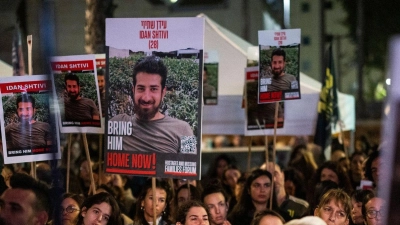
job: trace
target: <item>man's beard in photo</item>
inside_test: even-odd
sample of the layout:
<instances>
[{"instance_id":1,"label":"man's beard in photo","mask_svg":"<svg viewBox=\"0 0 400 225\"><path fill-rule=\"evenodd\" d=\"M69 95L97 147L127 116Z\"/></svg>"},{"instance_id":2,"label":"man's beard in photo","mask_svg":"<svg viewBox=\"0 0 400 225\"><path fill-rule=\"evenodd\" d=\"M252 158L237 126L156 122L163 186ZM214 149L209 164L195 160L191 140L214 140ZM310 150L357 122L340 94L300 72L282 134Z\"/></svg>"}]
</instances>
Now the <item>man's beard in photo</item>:
<instances>
[{"instance_id":1,"label":"man's beard in photo","mask_svg":"<svg viewBox=\"0 0 400 225\"><path fill-rule=\"evenodd\" d=\"M155 116L159 110L161 104L157 105L158 106L153 105L153 107L152 108L148 108L144 109L140 107L140 102L143 100L139 100L138 104L135 103L134 106L134 112L140 120L143 120L148 121L155 117ZM155 103L151 103L153 104Z\"/></svg>"},{"instance_id":2,"label":"man's beard in photo","mask_svg":"<svg viewBox=\"0 0 400 225\"><path fill-rule=\"evenodd\" d=\"M79 97L80 93L81 92L76 92L78 93L68 93L68 97L72 100L75 100Z\"/></svg>"},{"instance_id":3,"label":"man's beard in photo","mask_svg":"<svg viewBox=\"0 0 400 225\"><path fill-rule=\"evenodd\" d=\"M274 70L274 69L270 72L272 72L274 78L277 78L285 71L280 69L278 70Z\"/></svg>"}]
</instances>

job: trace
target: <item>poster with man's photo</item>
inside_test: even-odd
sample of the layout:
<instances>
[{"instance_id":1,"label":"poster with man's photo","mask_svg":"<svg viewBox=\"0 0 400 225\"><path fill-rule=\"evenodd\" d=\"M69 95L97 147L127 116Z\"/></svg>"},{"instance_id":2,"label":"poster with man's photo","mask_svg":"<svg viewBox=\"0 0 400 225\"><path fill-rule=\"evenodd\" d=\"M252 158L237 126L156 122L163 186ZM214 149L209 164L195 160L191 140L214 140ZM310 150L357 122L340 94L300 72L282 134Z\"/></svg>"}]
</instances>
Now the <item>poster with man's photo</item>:
<instances>
[{"instance_id":1,"label":"poster with man's photo","mask_svg":"<svg viewBox=\"0 0 400 225\"><path fill-rule=\"evenodd\" d=\"M107 103L105 153L105 172L114 173L131 175L194 179L199 179L200 173L201 113L202 105L202 85L204 29L204 18L120 18L116 19L106 19L107 73L106 79Z\"/></svg>"},{"instance_id":2,"label":"poster with man's photo","mask_svg":"<svg viewBox=\"0 0 400 225\"><path fill-rule=\"evenodd\" d=\"M204 105L217 105L218 101L218 63L219 61L218 56L218 52L215 50L211 50L204 53L204 58L203 79L203 93Z\"/></svg>"},{"instance_id":3,"label":"poster with man's photo","mask_svg":"<svg viewBox=\"0 0 400 225\"><path fill-rule=\"evenodd\" d=\"M1 105L0 109L1 121L1 127L2 151L5 164L60 159L59 139L57 125L52 122L50 112L50 99L51 81L46 75L36 75L34 76L18 76L2 78L0 82L0 99Z\"/></svg>"},{"instance_id":4,"label":"poster with man's photo","mask_svg":"<svg viewBox=\"0 0 400 225\"><path fill-rule=\"evenodd\" d=\"M265 135L262 130L269 129L273 129L274 127L275 109L276 103L258 104L257 100L257 96L259 71L257 66L245 68L245 105L246 113L245 134L246 136ZM282 128L284 124L284 102L279 102L278 119L277 128Z\"/></svg>"},{"instance_id":5,"label":"poster with man's photo","mask_svg":"<svg viewBox=\"0 0 400 225\"><path fill-rule=\"evenodd\" d=\"M300 75L299 64L301 29L287 29L278 31L268 30L258 31L259 47L259 69L260 73L258 91L258 100L259 104L283 101L284 100L292 100L301 98L300 91Z\"/></svg>"},{"instance_id":6,"label":"poster with man's photo","mask_svg":"<svg viewBox=\"0 0 400 225\"><path fill-rule=\"evenodd\" d=\"M105 81L106 65L106 54L95 54L96 67L97 73L97 82L100 98L100 106L102 118L101 119L101 126L105 128L105 117L107 109L106 96L106 85Z\"/></svg>"},{"instance_id":7,"label":"poster with man's photo","mask_svg":"<svg viewBox=\"0 0 400 225\"><path fill-rule=\"evenodd\" d=\"M57 112L59 112L60 133L104 133L104 129L101 125L101 118L100 97L98 89L96 64L94 55L77 55L73 56L57 56L51 58L51 66L53 79L54 97L56 101Z\"/></svg>"}]
</instances>

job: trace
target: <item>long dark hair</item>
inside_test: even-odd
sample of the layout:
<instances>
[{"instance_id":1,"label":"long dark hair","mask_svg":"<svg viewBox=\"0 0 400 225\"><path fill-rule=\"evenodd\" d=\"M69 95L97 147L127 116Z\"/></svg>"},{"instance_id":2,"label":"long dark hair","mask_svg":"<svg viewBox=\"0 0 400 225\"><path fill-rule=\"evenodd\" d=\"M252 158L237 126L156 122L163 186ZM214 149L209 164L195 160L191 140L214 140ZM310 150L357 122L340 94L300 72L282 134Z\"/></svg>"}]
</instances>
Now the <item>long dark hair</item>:
<instances>
[{"instance_id":1,"label":"long dark hair","mask_svg":"<svg viewBox=\"0 0 400 225\"><path fill-rule=\"evenodd\" d=\"M117 202L114 197L110 194L105 192L101 192L101 193L96 194L89 197L85 200L81 206L81 212L78 217L78 220L77 225L83 225L83 221L84 217L82 215L82 211L86 210L86 211L94 205L96 204L107 203L111 206L111 211L108 223L107 224L117 225L121 225L120 222L120 218L121 214L120 209Z\"/></svg>"},{"instance_id":2,"label":"long dark hair","mask_svg":"<svg viewBox=\"0 0 400 225\"><path fill-rule=\"evenodd\" d=\"M272 177L271 173L266 170L258 169L257 169L252 171L252 172L247 179L245 183L244 187L242 191L241 196L238 202L233 209L230 215L228 216L230 217L237 214L238 215L243 215L250 211L255 211L255 207L252 200L250 193L250 190L252 182L259 177L263 176L267 176L271 181L272 183ZM275 195L273 193L273 200L272 198L273 208L276 208L277 206ZM271 199L269 199L267 203L267 207L269 206Z\"/></svg>"},{"instance_id":3,"label":"long dark hair","mask_svg":"<svg viewBox=\"0 0 400 225\"><path fill-rule=\"evenodd\" d=\"M158 180L157 178L156 183L156 188L164 190L166 193L166 206L164 212L163 214L162 212L162 220L168 224L171 224L171 221L169 220L170 212L170 205L173 195L172 187L171 186L167 181L163 180ZM142 225L149 225L144 216L144 210L142 210L141 203L145 198L147 194L148 190L152 190L152 180L148 179L143 187L138 199L136 203L136 207L135 222L137 221Z\"/></svg>"}]
</instances>

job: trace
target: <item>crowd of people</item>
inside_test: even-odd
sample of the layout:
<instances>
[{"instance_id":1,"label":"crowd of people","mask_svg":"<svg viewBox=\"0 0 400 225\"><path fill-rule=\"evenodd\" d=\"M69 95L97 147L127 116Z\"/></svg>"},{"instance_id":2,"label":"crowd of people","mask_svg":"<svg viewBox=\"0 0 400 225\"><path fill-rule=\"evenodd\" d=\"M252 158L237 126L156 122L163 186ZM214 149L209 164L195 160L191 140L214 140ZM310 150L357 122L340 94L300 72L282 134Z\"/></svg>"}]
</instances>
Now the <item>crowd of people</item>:
<instances>
[{"instance_id":1,"label":"crowd of people","mask_svg":"<svg viewBox=\"0 0 400 225\"><path fill-rule=\"evenodd\" d=\"M383 206L387 203L377 193L381 162L379 149L357 149L351 156L333 157L338 154L335 150L332 154L332 158L318 164L307 145L299 145L292 148L288 164L282 165L268 160L250 171L243 171L236 166L231 155L221 154L217 156L204 177L200 180L173 179L159 178L155 180L155 191L152 187L152 179L147 177L136 177L117 174L106 174L99 168L101 164L84 158L82 154L71 154L71 169L68 183L66 179L66 171L65 162L58 165L50 165L46 162L37 162L36 167L36 179L29 175L29 171L17 170L15 165L4 165L0 178L1 205L0 216L0 224L52 224L75 225L103 224L124 225L150 225L156 220L157 225L177 224L246 225L288 224L378 225L382 223ZM96 187L94 192L91 186L90 167L92 171ZM360 186L363 180L372 182L371 187ZM79 165L77 169L72 165Z\"/></svg>"}]
</instances>

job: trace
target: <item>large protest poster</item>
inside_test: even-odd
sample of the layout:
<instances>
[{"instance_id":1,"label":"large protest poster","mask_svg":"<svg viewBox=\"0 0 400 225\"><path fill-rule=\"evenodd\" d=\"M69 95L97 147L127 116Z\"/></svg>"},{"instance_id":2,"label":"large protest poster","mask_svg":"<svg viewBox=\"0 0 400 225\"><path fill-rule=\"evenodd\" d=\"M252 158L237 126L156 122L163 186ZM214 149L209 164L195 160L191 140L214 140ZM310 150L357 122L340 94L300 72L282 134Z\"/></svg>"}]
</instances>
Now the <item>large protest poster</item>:
<instances>
[{"instance_id":1,"label":"large protest poster","mask_svg":"<svg viewBox=\"0 0 400 225\"><path fill-rule=\"evenodd\" d=\"M54 97L56 104L57 112L59 112L60 133L104 133L100 120L101 116L101 110L99 106L100 99L97 82L96 73L97 73L95 59L95 55L77 55L75 56L57 56L51 58L51 66L53 79Z\"/></svg>"},{"instance_id":2,"label":"large protest poster","mask_svg":"<svg viewBox=\"0 0 400 225\"><path fill-rule=\"evenodd\" d=\"M256 66L245 68L245 103L246 113L245 134L250 136L255 135L265 135L263 132L264 129L274 129L275 103L258 104L257 99L258 81L259 83L259 68ZM284 102L279 103L280 110L279 110L277 127L282 129L284 122Z\"/></svg>"},{"instance_id":3,"label":"large protest poster","mask_svg":"<svg viewBox=\"0 0 400 225\"><path fill-rule=\"evenodd\" d=\"M106 44L108 48L107 57L108 70L107 75L107 91L108 111L106 116L105 169L106 173L116 173L132 175L199 179L200 175L201 112L202 106L202 79L204 28L204 18L121 18L119 19L106 19Z\"/></svg>"},{"instance_id":4,"label":"large protest poster","mask_svg":"<svg viewBox=\"0 0 400 225\"><path fill-rule=\"evenodd\" d=\"M218 64L219 66L218 52L215 50L211 50L204 53L204 58L203 79L203 93L204 105L217 105L218 101Z\"/></svg>"},{"instance_id":5,"label":"large protest poster","mask_svg":"<svg viewBox=\"0 0 400 225\"><path fill-rule=\"evenodd\" d=\"M59 137L58 132L54 133L51 128L58 125L52 123L50 115L50 99L51 81L47 76L41 75L33 76L18 76L2 78L0 81L0 99L1 103L0 112L2 122L1 127L2 150L5 164L60 159L61 157L59 146ZM53 149L52 144L57 147Z\"/></svg>"},{"instance_id":6,"label":"large protest poster","mask_svg":"<svg viewBox=\"0 0 400 225\"><path fill-rule=\"evenodd\" d=\"M289 29L285 30L274 31L270 30L258 31L259 47L259 69L260 73L259 80L259 88L258 101L260 104L287 100L300 99L300 74L299 65L300 43L300 29Z\"/></svg>"}]
</instances>

